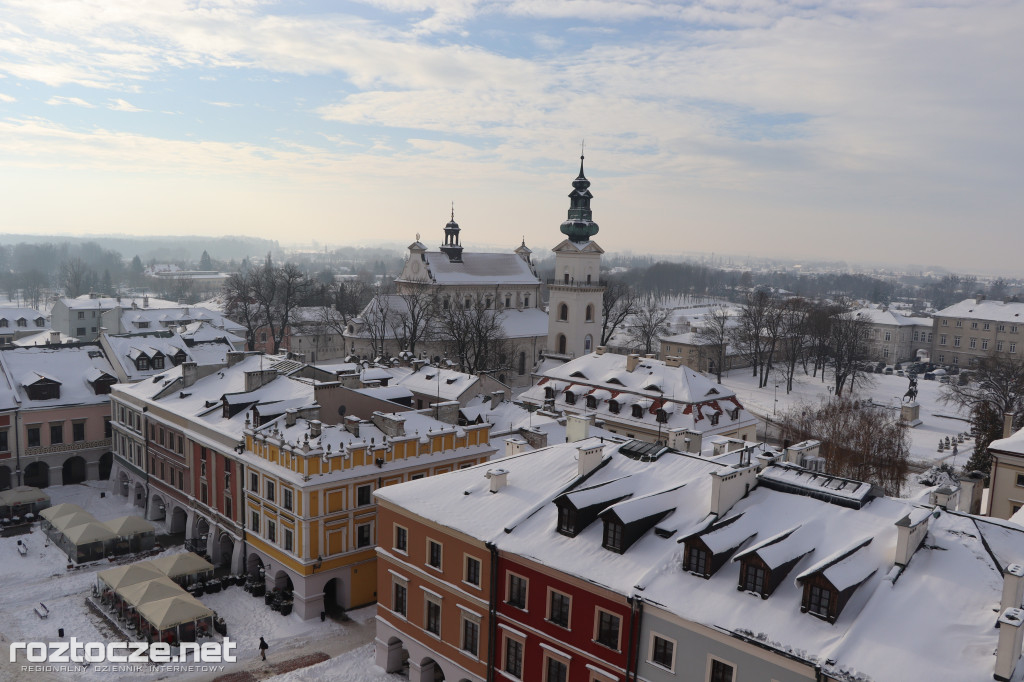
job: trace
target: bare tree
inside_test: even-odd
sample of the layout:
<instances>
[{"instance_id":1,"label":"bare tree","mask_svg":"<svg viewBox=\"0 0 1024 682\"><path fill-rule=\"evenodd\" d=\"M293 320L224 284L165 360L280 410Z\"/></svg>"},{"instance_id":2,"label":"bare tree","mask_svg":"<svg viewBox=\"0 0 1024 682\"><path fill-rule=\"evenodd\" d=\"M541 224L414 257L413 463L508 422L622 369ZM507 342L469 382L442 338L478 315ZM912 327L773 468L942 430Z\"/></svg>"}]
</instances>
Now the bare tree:
<instances>
[{"instance_id":1,"label":"bare tree","mask_svg":"<svg viewBox=\"0 0 1024 682\"><path fill-rule=\"evenodd\" d=\"M852 392L857 386L869 383L870 379L863 371L861 367L867 355L868 320L850 311L844 311L832 317L830 339L830 356L834 375L835 395L839 398L848 387Z\"/></svg>"},{"instance_id":2,"label":"bare tree","mask_svg":"<svg viewBox=\"0 0 1024 682\"><path fill-rule=\"evenodd\" d=\"M668 331L668 322L671 316L670 311L655 305L652 300L646 305L639 306L630 319L628 326L628 333L633 343L645 354L652 353L656 340Z\"/></svg>"},{"instance_id":3,"label":"bare tree","mask_svg":"<svg viewBox=\"0 0 1024 682\"><path fill-rule=\"evenodd\" d=\"M294 264L288 263L279 267L272 264L268 255L266 263L253 271L252 288L252 297L259 308L273 343L273 352L278 354L288 329L292 312L299 304L303 297L307 283L305 273Z\"/></svg>"},{"instance_id":4,"label":"bare tree","mask_svg":"<svg viewBox=\"0 0 1024 682\"><path fill-rule=\"evenodd\" d=\"M73 298L88 292L90 284L94 278L92 271L80 257L63 260L60 266L60 280L67 296Z\"/></svg>"},{"instance_id":5,"label":"bare tree","mask_svg":"<svg viewBox=\"0 0 1024 682\"><path fill-rule=\"evenodd\" d=\"M512 349L502 323L503 311L488 309L483 300L470 301L468 306L451 305L438 311L439 333L440 338L444 339L449 357L457 359L461 371L474 374L484 371L508 369L511 365Z\"/></svg>"},{"instance_id":6,"label":"bare tree","mask_svg":"<svg viewBox=\"0 0 1024 682\"><path fill-rule=\"evenodd\" d=\"M363 329L369 337L374 353L386 356L386 343L392 328L392 319L393 313L391 308L393 295L389 294L381 294L374 297L366 307L361 315Z\"/></svg>"},{"instance_id":7,"label":"bare tree","mask_svg":"<svg viewBox=\"0 0 1024 682\"><path fill-rule=\"evenodd\" d=\"M419 289L400 294L395 299L395 311L389 324L393 332L403 349L415 353L417 343L428 340L434 335L434 328L435 308L437 304L436 297L426 289Z\"/></svg>"},{"instance_id":8,"label":"bare tree","mask_svg":"<svg viewBox=\"0 0 1024 682\"><path fill-rule=\"evenodd\" d=\"M599 345L606 346L614 334L636 310L638 298L634 289L621 281L609 278L606 283L602 299L602 326Z\"/></svg>"},{"instance_id":9,"label":"bare tree","mask_svg":"<svg viewBox=\"0 0 1024 682\"><path fill-rule=\"evenodd\" d=\"M38 308L43 297L43 292L47 285L47 277L40 271L34 269L24 273L22 281L24 300L33 307Z\"/></svg>"},{"instance_id":10,"label":"bare tree","mask_svg":"<svg viewBox=\"0 0 1024 682\"><path fill-rule=\"evenodd\" d=\"M809 339L807 329L810 310L810 306L807 301L795 298L785 302L780 308L779 339L779 359L782 364L781 374L785 380L787 394L791 392L793 387L793 381L797 365L804 356Z\"/></svg>"},{"instance_id":11,"label":"bare tree","mask_svg":"<svg viewBox=\"0 0 1024 682\"><path fill-rule=\"evenodd\" d=\"M767 369L770 365L770 356L774 349L778 331L778 311L772 296L764 289L758 289L747 294L739 319L739 324L733 331L732 339L735 346L750 362L753 376L759 377L759 388L767 384Z\"/></svg>"},{"instance_id":12,"label":"bare tree","mask_svg":"<svg viewBox=\"0 0 1024 682\"><path fill-rule=\"evenodd\" d=\"M254 294L257 270L249 269L243 272L232 274L225 283L225 290L226 302L225 311L228 317L242 325L246 331L246 339L247 349L251 351L255 349L255 342L257 330L267 324L263 309L258 303Z\"/></svg>"},{"instance_id":13,"label":"bare tree","mask_svg":"<svg viewBox=\"0 0 1024 682\"><path fill-rule=\"evenodd\" d=\"M908 428L898 414L838 397L815 409L800 405L783 415L781 422L782 438L793 441L812 439L821 441L820 454L825 460L826 471L835 475L872 483L881 487L887 495L899 496L909 471L909 441Z\"/></svg>"},{"instance_id":14,"label":"bare tree","mask_svg":"<svg viewBox=\"0 0 1024 682\"><path fill-rule=\"evenodd\" d=\"M814 304L808 312L808 317L806 322L808 351L805 357L813 360L812 376L817 376L820 370L822 383L825 379L825 369L829 355L833 316L838 313L834 306L826 304ZM806 358L803 371L807 373Z\"/></svg>"},{"instance_id":15,"label":"bare tree","mask_svg":"<svg viewBox=\"0 0 1024 682\"><path fill-rule=\"evenodd\" d=\"M703 315L701 327L695 334L695 338L701 344L701 353L713 361L717 382L721 384L729 340L731 315L725 306L716 306Z\"/></svg>"}]
</instances>

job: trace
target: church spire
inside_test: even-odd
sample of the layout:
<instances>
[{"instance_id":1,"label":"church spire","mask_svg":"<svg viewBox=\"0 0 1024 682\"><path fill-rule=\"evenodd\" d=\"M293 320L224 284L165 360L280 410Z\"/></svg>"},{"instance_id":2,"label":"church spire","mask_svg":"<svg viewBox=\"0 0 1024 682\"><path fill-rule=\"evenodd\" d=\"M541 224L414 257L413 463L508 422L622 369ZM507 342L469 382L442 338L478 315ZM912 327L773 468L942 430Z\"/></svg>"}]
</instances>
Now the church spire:
<instances>
[{"instance_id":1,"label":"church spire","mask_svg":"<svg viewBox=\"0 0 1024 682\"><path fill-rule=\"evenodd\" d=\"M590 182L585 176L583 162L585 157L581 152L580 161L581 161L579 174L573 182L573 191L569 193L570 205L566 221L561 224L560 231L568 237L571 242L583 244L589 241L591 237L599 232L599 227L592 219L592 211L590 207L590 201L593 197L589 190Z\"/></svg>"},{"instance_id":2,"label":"church spire","mask_svg":"<svg viewBox=\"0 0 1024 682\"><path fill-rule=\"evenodd\" d=\"M451 218L444 228L445 238L441 251L445 253L449 258L450 262L462 262L462 254L463 248L460 244L459 236L460 232L460 228L458 224L454 219L454 203L452 203L451 214Z\"/></svg>"}]
</instances>

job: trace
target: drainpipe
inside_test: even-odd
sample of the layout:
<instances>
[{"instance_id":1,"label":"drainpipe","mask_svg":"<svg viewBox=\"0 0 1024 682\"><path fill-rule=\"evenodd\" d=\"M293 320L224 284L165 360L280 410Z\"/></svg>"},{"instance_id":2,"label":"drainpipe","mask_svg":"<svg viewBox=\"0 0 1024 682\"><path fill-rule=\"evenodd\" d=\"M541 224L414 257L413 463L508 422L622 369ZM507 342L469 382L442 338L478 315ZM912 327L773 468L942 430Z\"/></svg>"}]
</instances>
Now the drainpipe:
<instances>
[{"instance_id":1,"label":"drainpipe","mask_svg":"<svg viewBox=\"0 0 1024 682\"><path fill-rule=\"evenodd\" d=\"M638 643L640 626L643 608L643 604L642 597L630 597L629 600L631 607L630 618L629 637L626 666L627 670L626 679L627 682L631 679L635 682L637 679L637 673L639 654L639 647Z\"/></svg>"},{"instance_id":2,"label":"drainpipe","mask_svg":"<svg viewBox=\"0 0 1024 682\"><path fill-rule=\"evenodd\" d=\"M497 615L498 571L498 550L495 544L491 542L485 542L485 546L490 552L491 563L490 568L490 590L488 610L489 616L487 668L487 682L494 682L494 674L497 658L495 654L495 650L497 635Z\"/></svg>"},{"instance_id":3,"label":"drainpipe","mask_svg":"<svg viewBox=\"0 0 1024 682\"><path fill-rule=\"evenodd\" d=\"M145 500L143 518L145 518L149 511L148 506L150 494L149 465L149 451L148 406L143 406L142 410L143 416L143 429L142 438L144 446L143 451L143 469L145 484ZM188 531L186 527L186 540L188 535Z\"/></svg>"},{"instance_id":4,"label":"drainpipe","mask_svg":"<svg viewBox=\"0 0 1024 682\"><path fill-rule=\"evenodd\" d=\"M16 472L17 486L22 486L22 470L20 462L21 448L21 443L20 434L23 422L21 414L20 405L14 416L14 443L16 458Z\"/></svg>"}]
</instances>

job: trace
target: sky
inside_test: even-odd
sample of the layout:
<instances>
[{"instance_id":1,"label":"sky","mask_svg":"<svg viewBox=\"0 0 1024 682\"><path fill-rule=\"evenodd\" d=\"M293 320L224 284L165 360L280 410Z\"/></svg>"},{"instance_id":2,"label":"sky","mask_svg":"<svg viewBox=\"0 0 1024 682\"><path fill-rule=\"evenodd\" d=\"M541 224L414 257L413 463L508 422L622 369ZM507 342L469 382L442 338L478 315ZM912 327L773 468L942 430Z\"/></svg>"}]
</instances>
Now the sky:
<instances>
[{"instance_id":1,"label":"sky","mask_svg":"<svg viewBox=\"0 0 1024 682\"><path fill-rule=\"evenodd\" d=\"M365 244L383 240L439 245L453 205L465 245L551 249L558 241L583 146L600 243L607 252L708 253L940 265L955 270L1018 272L1024 246L1024 68L1024 4L1016 0L507 0L366 0L351 2L225 0L0 0L0 233L257 235L289 244Z\"/></svg>"}]
</instances>

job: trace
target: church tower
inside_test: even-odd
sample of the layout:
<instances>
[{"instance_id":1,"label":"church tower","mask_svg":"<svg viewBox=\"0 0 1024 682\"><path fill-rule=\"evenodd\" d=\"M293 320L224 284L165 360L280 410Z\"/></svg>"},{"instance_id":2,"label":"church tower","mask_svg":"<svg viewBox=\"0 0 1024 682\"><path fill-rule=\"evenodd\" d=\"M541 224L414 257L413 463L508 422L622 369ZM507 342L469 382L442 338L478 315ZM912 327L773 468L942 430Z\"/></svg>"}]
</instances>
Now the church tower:
<instances>
[{"instance_id":1,"label":"church tower","mask_svg":"<svg viewBox=\"0 0 1024 682\"><path fill-rule=\"evenodd\" d=\"M461 263L463 248L460 243L459 235L460 229L458 223L454 221L454 207L452 207L451 219L446 225L444 229L445 235L444 243L440 250L448 256L450 262L455 263Z\"/></svg>"},{"instance_id":2,"label":"church tower","mask_svg":"<svg viewBox=\"0 0 1024 682\"><path fill-rule=\"evenodd\" d=\"M592 219L590 183L584 174L582 154L579 176L573 182L567 219L562 223L560 231L568 237L553 249L556 256L555 279L549 283L548 356L570 359L593 352L600 339L604 287L600 280L600 262L603 249L591 239L600 229Z\"/></svg>"}]
</instances>

